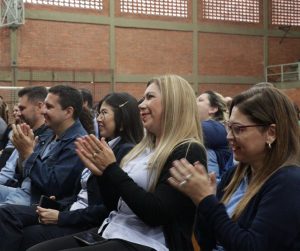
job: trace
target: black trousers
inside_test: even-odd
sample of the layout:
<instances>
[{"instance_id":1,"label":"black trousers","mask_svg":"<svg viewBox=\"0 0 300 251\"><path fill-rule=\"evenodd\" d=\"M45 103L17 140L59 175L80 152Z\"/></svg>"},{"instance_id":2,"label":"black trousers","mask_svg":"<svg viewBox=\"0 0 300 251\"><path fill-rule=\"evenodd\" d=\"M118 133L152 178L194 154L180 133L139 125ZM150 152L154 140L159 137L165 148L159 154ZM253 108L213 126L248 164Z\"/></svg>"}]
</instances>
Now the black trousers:
<instances>
[{"instance_id":1,"label":"black trousers","mask_svg":"<svg viewBox=\"0 0 300 251\"><path fill-rule=\"evenodd\" d=\"M72 235L67 236L55 239L38 244L28 249L27 251L56 251L60 250L79 251L156 251L149 247L118 239L113 239L107 240L103 239L103 242L92 246L88 246L79 241L72 236ZM94 227L94 229L83 232L88 232L92 231L92 232L96 233L98 229Z\"/></svg>"},{"instance_id":2,"label":"black trousers","mask_svg":"<svg viewBox=\"0 0 300 251\"><path fill-rule=\"evenodd\" d=\"M36 212L36 208L37 207L33 206L8 205L6 206L0 207L0 251L4 251L15 250L22 251L34 245L44 241L75 233L82 231L87 228L81 227L65 227L54 225L46 225L38 223L38 216Z\"/></svg>"}]
</instances>

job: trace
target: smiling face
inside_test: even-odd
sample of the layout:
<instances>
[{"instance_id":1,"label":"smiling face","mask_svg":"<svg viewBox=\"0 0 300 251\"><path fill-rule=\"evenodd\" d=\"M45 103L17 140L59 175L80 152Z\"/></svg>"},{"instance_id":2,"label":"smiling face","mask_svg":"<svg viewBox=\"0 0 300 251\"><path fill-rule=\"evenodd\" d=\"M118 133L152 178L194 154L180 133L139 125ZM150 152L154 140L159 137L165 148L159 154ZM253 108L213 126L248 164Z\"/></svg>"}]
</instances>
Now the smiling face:
<instances>
[{"instance_id":1,"label":"smiling face","mask_svg":"<svg viewBox=\"0 0 300 251\"><path fill-rule=\"evenodd\" d=\"M49 93L46 98L45 101L45 106L46 108L44 114L46 124L57 133L57 132L61 130L64 123L68 118L68 114L67 109L62 109L62 107L59 102L59 96L51 93Z\"/></svg>"},{"instance_id":2,"label":"smiling face","mask_svg":"<svg viewBox=\"0 0 300 251\"><path fill-rule=\"evenodd\" d=\"M161 92L157 84L155 83L151 83L147 88L144 94L144 98L143 102L139 105L141 119L144 127L146 130L153 134L158 138L161 136L162 130L162 112L163 114L162 99Z\"/></svg>"},{"instance_id":3,"label":"smiling face","mask_svg":"<svg viewBox=\"0 0 300 251\"><path fill-rule=\"evenodd\" d=\"M115 136L116 126L115 121L113 108L105 102L103 102L99 110L99 114L97 118L97 120L99 127L101 137L103 137L113 139Z\"/></svg>"},{"instance_id":4,"label":"smiling face","mask_svg":"<svg viewBox=\"0 0 300 251\"><path fill-rule=\"evenodd\" d=\"M21 119L22 120L20 116L21 114L20 115L20 110L18 105L14 105L12 114L16 124L21 123Z\"/></svg>"},{"instance_id":5,"label":"smiling face","mask_svg":"<svg viewBox=\"0 0 300 251\"><path fill-rule=\"evenodd\" d=\"M249 164L253 167L258 166L256 167L261 167L267 153L266 144L268 141L268 130L262 130L262 127L256 126L258 127L247 127L242 129L237 135L233 135L231 130L228 131L227 138L229 143L232 148L235 160L245 163ZM237 107L233 107L230 118L230 123L242 126L245 125L255 125L255 123L251 121L242 113L241 113Z\"/></svg>"}]
</instances>

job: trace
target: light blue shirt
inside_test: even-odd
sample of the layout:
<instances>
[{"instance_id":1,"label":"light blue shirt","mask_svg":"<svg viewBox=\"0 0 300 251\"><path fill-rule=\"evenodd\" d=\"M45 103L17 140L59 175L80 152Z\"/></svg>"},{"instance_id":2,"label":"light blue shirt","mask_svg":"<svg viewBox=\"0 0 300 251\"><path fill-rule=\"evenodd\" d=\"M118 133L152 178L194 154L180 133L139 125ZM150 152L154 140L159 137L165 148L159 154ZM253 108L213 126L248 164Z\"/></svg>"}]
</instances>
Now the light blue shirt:
<instances>
[{"instance_id":1,"label":"light blue shirt","mask_svg":"<svg viewBox=\"0 0 300 251\"><path fill-rule=\"evenodd\" d=\"M0 184L5 184L8 180L13 179L16 181L18 181L14 179L14 177L16 170L17 163L19 156L18 151L15 149L12 153L8 160L6 162L5 166L1 169L0 174Z\"/></svg>"},{"instance_id":2,"label":"light blue shirt","mask_svg":"<svg viewBox=\"0 0 300 251\"><path fill-rule=\"evenodd\" d=\"M246 192L246 191L248 187L248 178L246 177L244 177L239 186L233 194L230 199L228 203L225 205L227 213L230 216L228 217L232 217L234 211L236 207ZM214 248L213 251L224 251L224 250L223 246L217 245L215 250Z\"/></svg>"},{"instance_id":3,"label":"light blue shirt","mask_svg":"<svg viewBox=\"0 0 300 251\"><path fill-rule=\"evenodd\" d=\"M246 192L246 191L248 187L248 179L249 178L245 177L244 178L241 182L239 186L233 194L230 199L226 206L226 210L228 215L229 215L231 218L236 207Z\"/></svg>"},{"instance_id":4,"label":"light blue shirt","mask_svg":"<svg viewBox=\"0 0 300 251\"><path fill-rule=\"evenodd\" d=\"M215 151L208 148L206 149L207 153L207 161L208 173L214 172L216 174L217 182L218 184L219 182L221 177L220 176L220 168L218 164L217 157Z\"/></svg>"}]
</instances>

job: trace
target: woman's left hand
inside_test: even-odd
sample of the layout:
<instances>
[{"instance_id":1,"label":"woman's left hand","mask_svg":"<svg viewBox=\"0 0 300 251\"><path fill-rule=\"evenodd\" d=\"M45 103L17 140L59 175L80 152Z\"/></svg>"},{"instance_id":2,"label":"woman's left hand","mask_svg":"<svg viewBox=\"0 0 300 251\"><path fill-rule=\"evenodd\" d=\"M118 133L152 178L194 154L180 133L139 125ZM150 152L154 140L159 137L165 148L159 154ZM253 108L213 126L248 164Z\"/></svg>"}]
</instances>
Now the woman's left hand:
<instances>
[{"instance_id":1,"label":"woman's left hand","mask_svg":"<svg viewBox=\"0 0 300 251\"><path fill-rule=\"evenodd\" d=\"M115 156L110 146L106 142L104 138L101 138L101 140L97 139L95 135L88 135L77 139L75 143L76 145L76 152L87 168L89 168L92 173L99 176L103 174L108 165L109 165L117 161L116 160Z\"/></svg>"},{"instance_id":2,"label":"woman's left hand","mask_svg":"<svg viewBox=\"0 0 300 251\"><path fill-rule=\"evenodd\" d=\"M215 173L208 174L203 165L198 162L194 163L194 165L190 164L186 159L180 159L182 160L177 160L173 162L173 166L170 170L171 176L168 181L171 185L191 198L197 206L204 198L208 196L216 193L216 178Z\"/></svg>"}]
</instances>

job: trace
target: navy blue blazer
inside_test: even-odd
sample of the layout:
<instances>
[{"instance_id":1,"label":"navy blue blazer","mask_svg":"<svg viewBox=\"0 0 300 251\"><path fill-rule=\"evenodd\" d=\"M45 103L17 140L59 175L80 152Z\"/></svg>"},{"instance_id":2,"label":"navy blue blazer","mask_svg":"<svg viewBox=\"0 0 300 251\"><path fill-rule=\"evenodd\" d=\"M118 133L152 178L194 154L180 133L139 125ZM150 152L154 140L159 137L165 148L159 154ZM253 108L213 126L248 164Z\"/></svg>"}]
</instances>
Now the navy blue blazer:
<instances>
[{"instance_id":1,"label":"navy blue blazer","mask_svg":"<svg viewBox=\"0 0 300 251\"><path fill-rule=\"evenodd\" d=\"M197 210L197 222L195 231L201 250L211 250L216 246L216 241L227 251L275 251L300 250L300 168L297 166L287 166L282 168L272 175L253 198L236 222L231 220L226 212L225 206L219 202L218 198L220 199L223 195L223 189L230 181L234 173L235 168L229 170L224 176L218 188L217 197L213 195L204 198L199 204Z\"/></svg>"}]
</instances>

